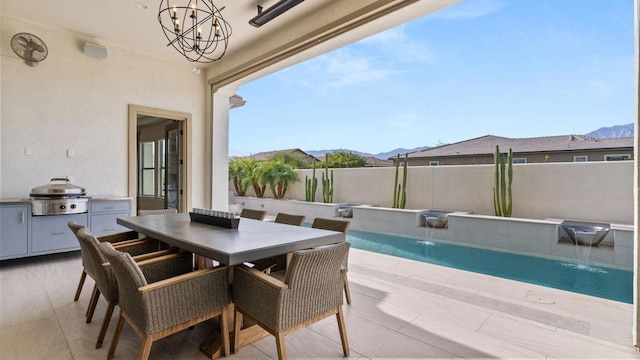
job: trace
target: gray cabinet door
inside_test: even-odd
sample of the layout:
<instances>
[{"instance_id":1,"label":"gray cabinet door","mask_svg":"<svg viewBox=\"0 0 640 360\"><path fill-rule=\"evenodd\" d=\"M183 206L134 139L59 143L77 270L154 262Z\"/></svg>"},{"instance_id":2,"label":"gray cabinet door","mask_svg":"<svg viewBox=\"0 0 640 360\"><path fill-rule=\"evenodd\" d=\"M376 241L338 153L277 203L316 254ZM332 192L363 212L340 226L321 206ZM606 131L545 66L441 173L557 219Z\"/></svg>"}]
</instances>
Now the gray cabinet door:
<instances>
[{"instance_id":1,"label":"gray cabinet door","mask_svg":"<svg viewBox=\"0 0 640 360\"><path fill-rule=\"evenodd\" d=\"M47 253L76 250L79 249L79 242L67 225L68 221L74 221L79 224L87 226L87 213L81 214L64 215L36 216L32 217L32 238L31 253Z\"/></svg>"},{"instance_id":2,"label":"gray cabinet door","mask_svg":"<svg viewBox=\"0 0 640 360\"><path fill-rule=\"evenodd\" d=\"M131 216L131 200L119 200L117 201L96 201L90 203L90 219L89 228L94 236L99 236L121 232L129 231L130 229L124 227L117 224L117 218Z\"/></svg>"},{"instance_id":3,"label":"gray cabinet door","mask_svg":"<svg viewBox=\"0 0 640 360\"><path fill-rule=\"evenodd\" d=\"M125 213L115 213L109 214L91 215L90 220L90 225L89 227L93 235L97 237L99 236L121 232L131 231L129 229L117 224L117 217L127 217L131 215L127 212Z\"/></svg>"},{"instance_id":4,"label":"gray cabinet door","mask_svg":"<svg viewBox=\"0 0 640 360\"><path fill-rule=\"evenodd\" d=\"M20 257L22 255L26 255L28 251L28 244L29 226L28 222L30 215L30 211L29 206L0 206L0 258Z\"/></svg>"}]
</instances>

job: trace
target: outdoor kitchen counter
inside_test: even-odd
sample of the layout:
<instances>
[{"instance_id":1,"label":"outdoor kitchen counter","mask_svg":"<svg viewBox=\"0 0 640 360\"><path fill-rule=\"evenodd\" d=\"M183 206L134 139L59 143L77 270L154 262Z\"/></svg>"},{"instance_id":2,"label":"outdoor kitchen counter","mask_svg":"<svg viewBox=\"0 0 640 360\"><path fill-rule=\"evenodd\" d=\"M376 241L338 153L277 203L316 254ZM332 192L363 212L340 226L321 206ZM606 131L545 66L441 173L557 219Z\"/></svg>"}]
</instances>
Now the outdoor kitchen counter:
<instances>
[{"instance_id":1,"label":"outdoor kitchen counter","mask_svg":"<svg viewBox=\"0 0 640 360\"><path fill-rule=\"evenodd\" d=\"M31 205L31 200L29 199L0 199L0 205Z\"/></svg>"},{"instance_id":2,"label":"outdoor kitchen counter","mask_svg":"<svg viewBox=\"0 0 640 360\"><path fill-rule=\"evenodd\" d=\"M85 209L76 213L34 215L33 198L10 198L0 199L0 260L42 255L79 250L79 244L76 238L67 225L70 220L88 227L95 236L99 236L129 230L117 224L117 218L132 216L132 198L124 196L112 196L100 195L82 199L87 201Z\"/></svg>"},{"instance_id":3,"label":"outdoor kitchen counter","mask_svg":"<svg viewBox=\"0 0 640 360\"><path fill-rule=\"evenodd\" d=\"M115 196L102 195L98 196L88 196L88 202L105 201L133 200L131 197L123 196ZM20 199L16 198L13 199L10 198L6 199L0 199L0 205L31 205L31 199L24 198Z\"/></svg>"},{"instance_id":4,"label":"outdoor kitchen counter","mask_svg":"<svg viewBox=\"0 0 640 360\"><path fill-rule=\"evenodd\" d=\"M123 196L110 196L103 195L99 196L88 196L88 201L90 202L103 201L109 201L128 200L132 200L132 198L131 197Z\"/></svg>"}]
</instances>

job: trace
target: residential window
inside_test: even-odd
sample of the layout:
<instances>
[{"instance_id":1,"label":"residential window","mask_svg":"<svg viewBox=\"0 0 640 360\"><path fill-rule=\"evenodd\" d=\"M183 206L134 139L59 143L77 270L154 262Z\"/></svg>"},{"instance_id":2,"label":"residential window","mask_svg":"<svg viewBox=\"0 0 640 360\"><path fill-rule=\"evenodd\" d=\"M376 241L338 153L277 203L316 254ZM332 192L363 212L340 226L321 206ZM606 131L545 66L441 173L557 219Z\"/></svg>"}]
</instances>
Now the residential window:
<instances>
[{"instance_id":1,"label":"residential window","mask_svg":"<svg viewBox=\"0 0 640 360\"><path fill-rule=\"evenodd\" d=\"M158 182L160 185L159 189L160 191L160 197L163 198L165 197L165 191L166 185L165 187L166 173L166 140L161 138L158 142L158 164L160 164L159 168L158 177Z\"/></svg>"},{"instance_id":2,"label":"residential window","mask_svg":"<svg viewBox=\"0 0 640 360\"><path fill-rule=\"evenodd\" d=\"M438 166L440 165L439 161L430 161L429 164L429 166Z\"/></svg>"},{"instance_id":3,"label":"residential window","mask_svg":"<svg viewBox=\"0 0 640 360\"><path fill-rule=\"evenodd\" d=\"M573 159L574 162L587 162L588 160L588 156L586 155L582 155L578 156L574 156Z\"/></svg>"},{"instance_id":4,"label":"residential window","mask_svg":"<svg viewBox=\"0 0 640 360\"><path fill-rule=\"evenodd\" d=\"M139 178L140 194L143 196L155 196L156 171L155 156L155 141L140 142L140 171Z\"/></svg>"},{"instance_id":5,"label":"residential window","mask_svg":"<svg viewBox=\"0 0 640 360\"><path fill-rule=\"evenodd\" d=\"M605 161L620 161L629 160L631 159L631 155L629 154L616 154L614 155L605 155L604 158Z\"/></svg>"},{"instance_id":6,"label":"residential window","mask_svg":"<svg viewBox=\"0 0 640 360\"><path fill-rule=\"evenodd\" d=\"M140 162L139 177L139 195L144 196L160 198L164 198L165 194L165 185L166 163L165 164L166 142L164 138L158 140L146 141L140 142L139 147Z\"/></svg>"},{"instance_id":7,"label":"residential window","mask_svg":"<svg viewBox=\"0 0 640 360\"><path fill-rule=\"evenodd\" d=\"M527 163L527 158L513 158L512 161L513 164L523 164Z\"/></svg>"}]
</instances>

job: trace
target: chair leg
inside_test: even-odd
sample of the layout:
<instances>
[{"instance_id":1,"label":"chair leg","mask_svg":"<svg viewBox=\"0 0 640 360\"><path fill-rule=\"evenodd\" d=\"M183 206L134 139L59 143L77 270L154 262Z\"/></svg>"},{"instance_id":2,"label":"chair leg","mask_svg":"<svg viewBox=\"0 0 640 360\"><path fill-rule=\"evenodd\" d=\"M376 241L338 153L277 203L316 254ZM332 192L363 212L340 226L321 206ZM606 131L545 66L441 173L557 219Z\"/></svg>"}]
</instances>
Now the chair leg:
<instances>
[{"instance_id":1,"label":"chair leg","mask_svg":"<svg viewBox=\"0 0 640 360\"><path fill-rule=\"evenodd\" d=\"M107 359L111 359L115 356L114 355L119 339L121 335L122 331L125 321L124 317L122 315L122 311L120 311L120 313L116 329L114 333L110 347L108 353Z\"/></svg>"},{"instance_id":2,"label":"chair leg","mask_svg":"<svg viewBox=\"0 0 640 360\"><path fill-rule=\"evenodd\" d=\"M280 332L279 332L275 334L278 357L279 360L283 360L286 359L286 351L284 335Z\"/></svg>"},{"instance_id":3,"label":"chair leg","mask_svg":"<svg viewBox=\"0 0 640 360\"><path fill-rule=\"evenodd\" d=\"M103 322L100 331L97 341L96 345L96 349L98 349L102 347L105 336L115 307L115 302L108 302L108 306L104 316Z\"/></svg>"},{"instance_id":4,"label":"chair leg","mask_svg":"<svg viewBox=\"0 0 640 360\"><path fill-rule=\"evenodd\" d=\"M79 297L81 292L87 275L83 268L83 270L74 298L74 301L78 301Z\"/></svg>"},{"instance_id":5,"label":"chair leg","mask_svg":"<svg viewBox=\"0 0 640 360\"><path fill-rule=\"evenodd\" d=\"M142 343L140 352L139 356L139 360L147 360L150 354L151 347L153 342L152 338L148 336L145 336Z\"/></svg>"},{"instance_id":6,"label":"chair leg","mask_svg":"<svg viewBox=\"0 0 640 360\"><path fill-rule=\"evenodd\" d=\"M226 357L230 355L229 327L228 324L228 307L224 307L222 310L221 317L220 322L221 320L221 333L223 345L223 356Z\"/></svg>"},{"instance_id":7,"label":"chair leg","mask_svg":"<svg viewBox=\"0 0 640 360\"><path fill-rule=\"evenodd\" d=\"M243 318L240 312L236 309L235 311L234 328L234 341L233 350L235 354L238 351L240 343L240 333L242 325L243 319Z\"/></svg>"},{"instance_id":8,"label":"chair leg","mask_svg":"<svg viewBox=\"0 0 640 360\"><path fill-rule=\"evenodd\" d=\"M91 309L91 304L93 303L95 296L96 292L98 291L97 286L97 284L94 284L94 286L92 290L92 292L86 312L85 317L88 317Z\"/></svg>"},{"instance_id":9,"label":"chair leg","mask_svg":"<svg viewBox=\"0 0 640 360\"><path fill-rule=\"evenodd\" d=\"M87 314L86 323L90 323L91 322L100 296L100 292L96 285L95 287L94 285L94 294L92 297Z\"/></svg>"},{"instance_id":10,"label":"chair leg","mask_svg":"<svg viewBox=\"0 0 640 360\"><path fill-rule=\"evenodd\" d=\"M343 312L342 310L342 306L338 307L338 312L336 315L338 323L339 331L341 339L343 350L344 356L347 357L349 356L349 346L347 337L346 326L344 320Z\"/></svg>"},{"instance_id":11,"label":"chair leg","mask_svg":"<svg viewBox=\"0 0 640 360\"><path fill-rule=\"evenodd\" d=\"M349 284L347 276L347 275L346 271L343 275L344 281L344 292L346 297L346 301L350 306L351 302L351 298Z\"/></svg>"}]
</instances>

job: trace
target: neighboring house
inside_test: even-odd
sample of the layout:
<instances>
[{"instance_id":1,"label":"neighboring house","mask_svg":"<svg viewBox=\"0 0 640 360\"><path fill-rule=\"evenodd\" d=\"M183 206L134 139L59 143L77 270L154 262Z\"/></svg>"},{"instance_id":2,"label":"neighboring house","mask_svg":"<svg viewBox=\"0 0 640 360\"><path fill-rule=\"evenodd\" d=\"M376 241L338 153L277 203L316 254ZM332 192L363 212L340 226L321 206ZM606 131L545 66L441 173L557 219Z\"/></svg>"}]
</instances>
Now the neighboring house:
<instances>
[{"instance_id":1,"label":"neighboring house","mask_svg":"<svg viewBox=\"0 0 640 360\"><path fill-rule=\"evenodd\" d=\"M634 138L608 138L600 139L579 135L570 135L527 138L510 138L487 135L481 137L436 147L422 151L409 154L408 161L411 166L438 165L492 164L496 145L500 146L500 151L505 153L512 149L514 163L574 162L599 161L615 161L632 159L634 151Z\"/></svg>"},{"instance_id":2,"label":"neighboring house","mask_svg":"<svg viewBox=\"0 0 640 360\"><path fill-rule=\"evenodd\" d=\"M294 148L296 149L291 149L277 150L257 153L244 158L249 158L261 161L263 160L267 160L273 156L280 153L288 153L299 156L305 159L308 164L311 165L315 159L315 161L319 161L319 159L309 154L298 148Z\"/></svg>"},{"instance_id":3,"label":"neighboring house","mask_svg":"<svg viewBox=\"0 0 640 360\"><path fill-rule=\"evenodd\" d=\"M365 167L387 167L394 166L394 161L392 160L381 159L374 157L364 157L364 158L366 162Z\"/></svg>"}]
</instances>

